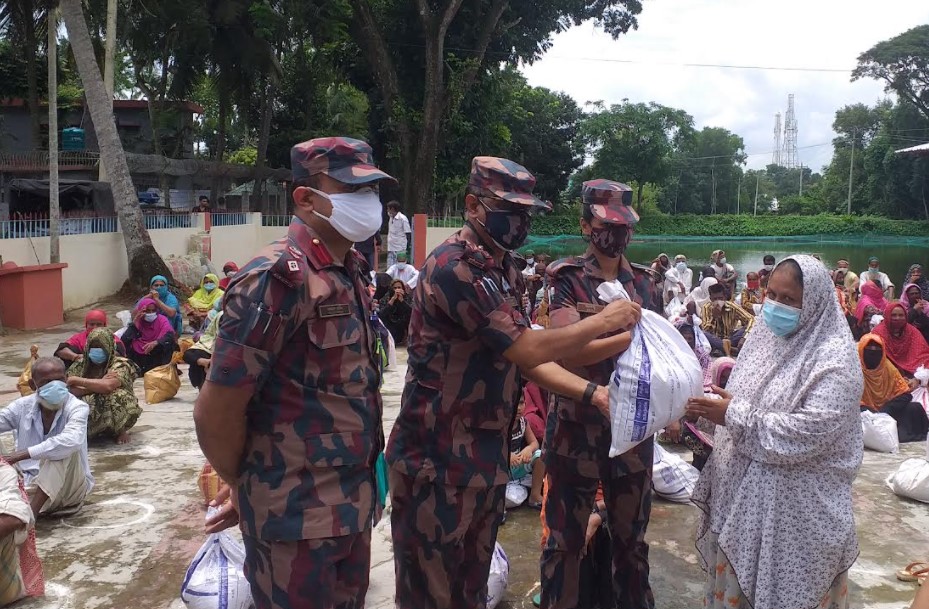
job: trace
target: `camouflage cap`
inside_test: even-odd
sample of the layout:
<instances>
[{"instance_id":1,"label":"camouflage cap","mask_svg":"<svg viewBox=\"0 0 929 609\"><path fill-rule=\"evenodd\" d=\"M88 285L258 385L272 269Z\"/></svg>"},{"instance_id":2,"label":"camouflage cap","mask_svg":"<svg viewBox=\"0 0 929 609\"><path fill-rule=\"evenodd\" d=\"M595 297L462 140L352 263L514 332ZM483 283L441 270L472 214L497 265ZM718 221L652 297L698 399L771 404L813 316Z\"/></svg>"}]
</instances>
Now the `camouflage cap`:
<instances>
[{"instance_id":1,"label":"camouflage cap","mask_svg":"<svg viewBox=\"0 0 929 609\"><path fill-rule=\"evenodd\" d=\"M363 184L387 179L396 182L395 178L380 170L375 166L371 147L364 141L346 137L326 137L313 139L293 146L291 150L291 165L293 180L297 181L321 173L346 184Z\"/></svg>"},{"instance_id":2,"label":"camouflage cap","mask_svg":"<svg viewBox=\"0 0 929 609\"><path fill-rule=\"evenodd\" d=\"M473 159L469 182L469 186L480 191L481 193L513 203L529 206L538 210L552 210L552 205L531 194L536 182L535 177L523 166L510 160L496 157L479 156Z\"/></svg>"},{"instance_id":3,"label":"camouflage cap","mask_svg":"<svg viewBox=\"0 0 929 609\"><path fill-rule=\"evenodd\" d=\"M584 182L582 192L582 201L584 205L589 206L594 217L607 223L633 225L639 221L639 216L631 206L632 200L632 190L628 185L605 179L597 179Z\"/></svg>"}]
</instances>

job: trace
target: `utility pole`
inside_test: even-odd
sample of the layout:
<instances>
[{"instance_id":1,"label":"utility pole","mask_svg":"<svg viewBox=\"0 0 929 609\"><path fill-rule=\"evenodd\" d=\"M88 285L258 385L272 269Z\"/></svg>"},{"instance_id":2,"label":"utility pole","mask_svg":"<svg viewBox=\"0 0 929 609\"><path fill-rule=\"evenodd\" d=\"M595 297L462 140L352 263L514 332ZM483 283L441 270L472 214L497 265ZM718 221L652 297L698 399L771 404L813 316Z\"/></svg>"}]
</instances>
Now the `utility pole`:
<instances>
[{"instance_id":1,"label":"utility pole","mask_svg":"<svg viewBox=\"0 0 929 609\"><path fill-rule=\"evenodd\" d=\"M711 206L712 214L715 215L717 207L716 190L715 162L715 157L713 163L711 170L712 186L712 199Z\"/></svg>"},{"instance_id":2,"label":"utility pole","mask_svg":"<svg viewBox=\"0 0 929 609\"><path fill-rule=\"evenodd\" d=\"M116 31L117 25L117 0L107 0L107 12L104 69L104 84L109 96L111 107L114 96ZM106 170L101 157L99 164L99 175L98 180L102 182L106 182Z\"/></svg>"},{"instance_id":3,"label":"utility pole","mask_svg":"<svg viewBox=\"0 0 929 609\"><path fill-rule=\"evenodd\" d=\"M739 177L737 196L737 215L741 214L740 213L741 188L741 187L743 176L741 173Z\"/></svg>"},{"instance_id":4,"label":"utility pole","mask_svg":"<svg viewBox=\"0 0 929 609\"><path fill-rule=\"evenodd\" d=\"M800 179L799 192L799 196L802 197L803 191L803 168L802 163L799 168L800 168Z\"/></svg>"},{"instance_id":5,"label":"utility pole","mask_svg":"<svg viewBox=\"0 0 929 609\"><path fill-rule=\"evenodd\" d=\"M757 216L757 206L759 193L760 177L760 173L756 175L756 189L754 201L754 216Z\"/></svg>"},{"instance_id":6,"label":"utility pole","mask_svg":"<svg viewBox=\"0 0 929 609\"><path fill-rule=\"evenodd\" d=\"M852 143L849 173L848 199L847 201L847 214L850 216L851 212L853 182L854 159L855 147L855 141L857 133L857 129L853 130L851 145Z\"/></svg>"},{"instance_id":7,"label":"utility pole","mask_svg":"<svg viewBox=\"0 0 929 609\"><path fill-rule=\"evenodd\" d=\"M49 182L49 226L50 248L50 263L55 264L60 262L59 238L60 232L59 169L57 99L57 9L54 3L47 11L47 33L48 39L47 52L48 74L48 111L49 115L48 136Z\"/></svg>"}]
</instances>

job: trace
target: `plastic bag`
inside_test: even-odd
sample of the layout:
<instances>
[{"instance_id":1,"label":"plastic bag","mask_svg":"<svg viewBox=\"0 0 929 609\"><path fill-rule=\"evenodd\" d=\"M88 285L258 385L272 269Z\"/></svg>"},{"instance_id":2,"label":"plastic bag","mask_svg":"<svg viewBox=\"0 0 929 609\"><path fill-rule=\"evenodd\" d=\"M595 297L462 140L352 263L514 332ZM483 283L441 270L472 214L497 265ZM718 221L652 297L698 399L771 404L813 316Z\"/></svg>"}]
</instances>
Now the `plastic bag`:
<instances>
[{"instance_id":1,"label":"plastic bag","mask_svg":"<svg viewBox=\"0 0 929 609\"><path fill-rule=\"evenodd\" d=\"M683 416L688 398L703 396L703 372L695 354L674 326L660 315L643 309L640 321L632 330L630 347L617 358L609 389L612 439L609 456L614 457L624 453ZM605 302L629 298L621 283L614 281L599 285L598 296Z\"/></svg>"},{"instance_id":2,"label":"plastic bag","mask_svg":"<svg viewBox=\"0 0 929 609\"><path fill-rule=\"evenodd\" d=\"M155 404L172 399L177 394L181 383L176 364L170 363L165 365L156 367L144 374L144 387L146 400L148 404Z\"/></svg>"},{"instance_id":3,"label":"plastic bag","mask_svg":"<svg viewBox=\"0 0 929 609\"><path fill-rule=\"evenodd\" d=\"M699 471L676 454L668 452L660 445L656 443L654 449L652 484L656 494L667 500L679 503L689 503L694 489L700 475Z\"/></svg>"},{"instance_id":4,"label":"plastic bag","mask_svg":"<svg viewBox=\"0 0 929 609\"><path fill-rule=\"evenodd\" d=\"M897 453L899 449L898 433L896 421L889 414L864 411L861 416L864 444L865 448L884 453Z\"/></svg>"},{"instance_id":5,"label":"plastic bag","mask_svg":"<svg viewBox=\"0 0 929 609\"><path fill-rule=\"evenodd\" d=\"M486 609L495 609L504 597L508 583L509 567L509 562L506 554L498 541L495 546L492 558L487 587L487 598Z\"/></svg>"},{"instance_id":6,"label":"plastic bag","mask_svg":"<svg viewBox=\"0 0 929 609\"><path fill-rule=\"evenodd\" d=\"M919 385L912 393L912 397L913 401L921 404L929 416L929 386L929 369L922 366L919 366L914 373L914 377L919 381Z\"/></svg>"},{"instance_id":7,"label":"plastic bag","mask_svg":"<svg viewBox=\"0 0 929 609\"><path fill-rule=\"evenodd\" d=\"M929 461L922 458L911 458L903 462L896 471L887 478L886 483L896 495L916 500L925 503L929 503Z\"/></svg>"},{"instance_id":8,"label":"plastic bag","mask_svg":"<svg viewBox=\"0 0 929 609\"><path fill-rule=\"evenodd\" d=\"M38 346L33 344L30 348L30 356L25 365L17 383L17 387L22 397L30 395L35 391L31 388L30 383L32 376L32 366L38 358Z\"/></svg>"},{"instance_id":9,"label":"plastic bag","mask_svg":"<svg viewBox=\"0 0 929 609\"><path fill-rule=\"evenodd\" d=\"M118 311L115 316L119 319L122 324L122 328L127 328L132 320L132 313L128 310Z\"/></svg>"},{"instance_id":10,"label":"plastic bag","mask_svg":"<svg viewBox=\"0 0 929 609\"><path fill-rule=\"evenodd\" d=\"M245 553L244 546L226 531L218 533L211 534L195 556L187 570L181 589L181 599L189 609L250 609L254 607L249 585L243 572ZM215 508L207 511L207 519L215 513Z\"/></svg>"},{"instance_id":11,"label":"plastic bag","mask_svg":"<svg viewBox=\"0 0 929 609\"><path fill-rule=\"evenodd\" d=\"M178 342L179 350L174 352L171 362L173 364L180 364L185 362L183 358L186 351L194 345L193 339L189 338L181 338Z\"/></svg>"}]
</instances>

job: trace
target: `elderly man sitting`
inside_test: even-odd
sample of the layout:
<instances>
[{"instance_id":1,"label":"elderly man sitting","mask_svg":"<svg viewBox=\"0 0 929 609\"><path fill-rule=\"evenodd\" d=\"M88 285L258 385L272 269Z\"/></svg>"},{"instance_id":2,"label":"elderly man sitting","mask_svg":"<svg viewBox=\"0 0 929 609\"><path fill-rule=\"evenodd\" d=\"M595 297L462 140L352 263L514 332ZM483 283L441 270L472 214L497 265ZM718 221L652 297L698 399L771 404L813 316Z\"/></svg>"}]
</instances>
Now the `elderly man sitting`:
<instances>
[{"instance_id":1,"label":"elderly man sitting","mask_svg":"<svg viewBox=\"0 0 929 609\"><path fill-rule=\"evenodd\" d=\"M407 254L404 252L398 252L396 256L397 260L396 264L389 267L386 272L393 280L401 280L412 289L417 286L419 272L411 265L407 261Z\"/></svg>"},{"instance_id":2,"label":"elderly man sitting","mask_svg":"<svg viewBox=\"0 0 929 609\"><path fill-rule=\"evenodd\" d=\"M750 331L754 323L754 317L748 313L740 306L728 300L728 294L722 284L716 284L709 287L710 302L705 303L700 314L703 320L702 328L714 352L729 355L736 355L743 346L746 334Z\"/></svg>"},{"instance_id":3,"label":"elderly man sitting","mask_svg":"<svg viewBox=\"0 0 929 609\"><path fill-rule=\"evenodd\" d=\"M24 475L32 510L35 515L53 513L57 516L71 515L78 512L94 484L89 466L87 450L87 426L89 406L69 392L64 364L59 358L39 358L33 365L30 384L37 393L15 400L0 412L0 432L16 431L16 451L4 459L11 464L18 464Z\"/></svg>"},{"instance_id":4,"label":"elderly man sitting","mask_svg":"<svg viewBox=\"0 0 929 609\"><path fill-rule=\"evenodd\" d=\"M44 592L42 565L37 554L33 529L35 519L17 471L10 465L0 458L0 607L4 607L26 597L42 596Z\"/></svg>"}]
</instances>

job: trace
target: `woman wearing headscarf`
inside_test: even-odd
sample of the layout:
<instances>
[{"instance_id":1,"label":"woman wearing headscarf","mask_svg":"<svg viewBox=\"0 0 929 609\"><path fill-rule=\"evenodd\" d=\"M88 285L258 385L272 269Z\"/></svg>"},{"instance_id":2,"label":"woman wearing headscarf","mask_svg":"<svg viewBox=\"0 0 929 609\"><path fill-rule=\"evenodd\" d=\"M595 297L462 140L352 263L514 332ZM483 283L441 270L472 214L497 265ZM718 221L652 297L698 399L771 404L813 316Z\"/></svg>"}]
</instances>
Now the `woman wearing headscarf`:
<instances>
[{"instance_id":1,"label":"woman wearing headscarf","mask_svg":"<svg viewBox=\"0 0 929 609\"><path fill-rule=\"evenodd\" d=\"M881 337L884 342L883 348L891 362L902 372L911 376L919 366L929 366L929 345L926 340L916 328L908 323L906 310L900 302L892 302L887 304L884 310L884 320L874 328L873 333Z\"/></svg>"},{"instance_id":2,"label":"woman wearing headscarf","mask_svg":"<svg viewBox=\"0 0 929 609\"><path fill-rule=\"evenodd\" d=\"M923 268L920 264L913 264L908 270L904 283L907 284L914 284L919 287L923 300L929 300L929 278L924 277Z\"/></svg>"},{"instance_id":3,"label":"woman wearing headscarf","mask_svg":"<svg viewBox=\"0 0 929 609\"><path fill-rule=\"evenodd\" d=\"M412 299L410 295L408 286L400 279L396 279L391 282L389 293L383 297L379 312L379 317L393 337L397 345L401 345L406 341L412 310Z\"/></svg>"},{"instance_id":4,"label":"woman wearing headscarf","mask_svg":"<svg viewBox=\"0 0 929 609\"><path fill-rule=\"evenodd\" d=\"M917 329L922 335L929 345L929 313L929 302L923 300L919 287L915 284L907 284L904 288L900 302L907 311L907 321Z\"/></svg>"},{"instance_id":5,"label":"woman wearing headscarf","mask_svg":"<svg viewBox=\"0 0 929 609\"><path fill-rule=\"evenodd\" d=\"M208 315L210 322L206 330L200 335L199 340L184 352L183 359L189 366L188 374L192 385L199 390L204 383L209 369L218 330L218 325L223 314L220 300L214 304L214 308Z\"/></svg>"},{"instance_id":6,"label":"woman wearing headscarf","mask_svg":"<svg viewBox=\"0 0 929 609\"><path fill-rule=\"evenodd\" d=\"M870 327L869 324L870 317L875 314L881 314L887 306L887 302L881 289L878 285L870 281L866 281L860 285L860 296L856 308L856 317L859 328L865 330L865 334Z\"/></svg>"},{"instance_id":7,"label":"woman wearing headscarf","mask_svg":"<svg viewBox=\"0 0 929 609\"><path fill-rule=\"evenodd\" d=\"M878 335L872 333L862 337L858 344L858 351L864 378L864 388L861 399L862 409L888 414L896 420L899 441L904 443L909 442L924 441L929 431L929 418L921 404L913 401L912 392L918 385L917 379L905 380L894 365L887 358L883 339Z\"/></svg>"},{"instance_id":8,"label":"woman wearing headscarf","mask_svg":"<svg viewBox=\"0 0 929 609\"><path fill-rule=\"evenodd\" d=\"M95 329L108 326L107 315L105 311L95 309L88 312L85 316L85 329L69 338L66 342L60 343L54 355L62 360L68 365L79 360L84 356L86 349L86 345L89 334ZM122 342L118 339L116 339L117 350L121 355L125 355L125 348Z\"/></svg>"},{"instance_id":9,"label":"woman wearing headscarf","mask_svg":"<svg viewBox=\"0 0 929 609\"><path fill-rule=\"evenodd\" d=\"M223 265L223 277L219 283L219 288L224 291L228 288L228 286L232 279L239 270L239 267L234 262L230 261Z\"/></svg>"},{"instance_id":10,"label":"woman wearing headscarf","mask_svg":"<svg viewBox=\"0 0 929 609\"><path fill-rule=\"evenodd\" d=\"M685 303L692 302L696 305L696 311L702 311L703 306L710 301L709 287L719 283L715 277L710 276L703 279L698 287L693 289L692 291L685 301Z\"/></svg>"},{"instance_id":11,"label":"woman wearing headscarf","mask_svg":"<svg viewBox=\"0 0 929 609\"><path fill-rule=\"evenodd\" d=\"M155 275L150 281L150 292L148 297L155 301L157 311L170 320L175 333L179 336L183 330L183 316L180 303L177 297L169 291L167 279L161 275Z\"/></svg>"},{"instance_id":12,"label":"woman wearing headscarf","mask_svg":"<svg viewBox=\"0 0 929 609\"><path fill-rule=\"evenodd\" d=\"M201 328L205 319L217 300L222 298L224 294L223 290L219 288L219 281L217 276L212 273L207 273L201 281L200 287L190 296L187 302L188 306L188 318L193 328L197 330Z\"/></svg>"},{"instance_id":13,"label":"woman wearing headscarf","mask_svg":"<svg viewBox=\"0 0 929 609\"><path fill-rule=\"evenodd\" d=\"M697 545L707 577L704 606L714 609L752 608L757 609L835 609L847 607L848 570L859 555L850 493L862 459L863 444L858 402L863 386L861 368L846 320L839 309L828 270L811 256L793 256L779 263L770 276L760 323L748 337L726 390L715 391L723 399L691 398L687 413L717 423L713 454L702 473L691 500L701 509Z\"/></svg>"},{"instance_id":14,"label":"woman wearing headscarf","mask_svg":"<svg viewBox=\"0 0 929 609\"><path fill-rule=\"evenodd\" d=\"M682 429L682 440L686 447L692 451L693 456L692 465L699 470L703 470L712 452L713 446L712 439L715 434L716 425L704 418L697 418L693 420L685 420ZM705 390L710 398L717 399L716 394L711 393L713 385L724 390L727 386L731 373L736 364L736 360L730 357L723 357L712 361L708 370L709 382L705 385Z\"/></svg>"},{"instance_id":15,"label":"woman wearing headscarf","mask_svg":"<svg viewBox=\"0 0 929 609\"><path fill-rule=\"evenodd\" d=\"M139 367L140 371L143 375L153 368L169 363L175 350L176 338L171 324L166 317L158 313L155 301L149 298L142 298L136 307L132 322L123 335L123 340L126 345L128 358Z\"/></svg>"},{"instance_id":16,"label":"woman wearing headscarf","mask_svg":"<svg viewBox=\"0 0 929 609\"><path fill-rule=\"evenodd\" d=\"M760 279L758 273L754 272L749 272L746 276L746 285L741 294L741 304L742 308L752 315L757 315L753 305L761 305L764 298L764 291L761 287Z\"/></svg>"},{"instance_id":17,"label":"woman wearing headscarf","mask_svg":"<svg viewBox=\"0 0 929 609\"><path fill-rule=\"evenodd\" d=\"M87 438L93 439L103 436L114 438L119 445L130 441L129 430L134 426L142 412L133 390L133 383L137 376L136 367L127 359L116 354L114 335L106 328L98 328L91 332L87 342L88 356L71 366L67 382L70 392L91 406L87 424Z\"/></svg>"}]
</instances>

